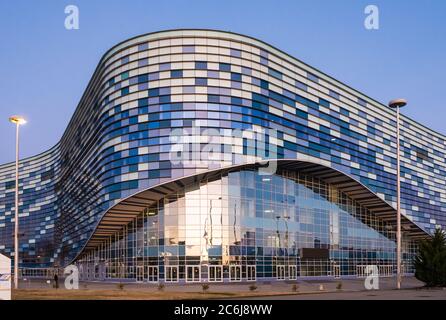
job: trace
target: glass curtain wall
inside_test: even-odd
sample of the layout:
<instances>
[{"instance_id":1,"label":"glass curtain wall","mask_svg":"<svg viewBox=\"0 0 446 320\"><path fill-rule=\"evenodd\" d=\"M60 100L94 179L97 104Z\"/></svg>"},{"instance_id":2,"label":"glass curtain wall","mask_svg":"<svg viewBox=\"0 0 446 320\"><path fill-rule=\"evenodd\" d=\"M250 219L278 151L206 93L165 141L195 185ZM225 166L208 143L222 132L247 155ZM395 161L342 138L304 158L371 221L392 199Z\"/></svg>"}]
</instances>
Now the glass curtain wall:
<instances>
[{"instance_id":1,"label":"glass curtain wall","mask_svg":"<svg viewBox=\"0 0 446 320\"><path fill-rule=\"evenodd\" d=\"M253 170L240 170L221 175L217 179L201 181L168 195L156 203L95 250L82 257L78 262L82 278L123 279L152 282L163 281L170 282L185 281L189 282L254 281L258 279L292 280L298 277L317 277L364 276L366 265L377 265L382 276L391 275L395 272L395 236L394 227L384 222L333 186L310 176L290 171L281 171L274 175L264 176ZM416 244L404 238L403 266L405 272L412 272L411 263Z\"/></svg>"}]
</instances>

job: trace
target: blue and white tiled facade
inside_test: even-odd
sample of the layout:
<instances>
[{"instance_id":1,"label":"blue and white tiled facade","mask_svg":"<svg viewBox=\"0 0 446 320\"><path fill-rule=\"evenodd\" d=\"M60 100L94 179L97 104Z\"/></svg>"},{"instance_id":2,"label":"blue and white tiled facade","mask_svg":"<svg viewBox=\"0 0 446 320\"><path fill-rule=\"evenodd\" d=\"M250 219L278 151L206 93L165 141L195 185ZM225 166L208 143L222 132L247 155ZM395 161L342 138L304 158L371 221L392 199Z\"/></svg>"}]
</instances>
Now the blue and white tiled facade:
<instances>
[{"instance_id":1,"label":"blue and white tiled facade","mask_svg":"<svg viewBox=\"0 0 446 320\"><path fill-rule=\"evenodd\" d=\"M52 150L20 162L20 210L22 266L39 266L66 265L79 256L105 213L123 199L156 185L209 170L261 160L256 148L249 143L249 138L231 136L231 129L254 130L260 128L277 131L277 137L268 141L275 151L269 158L317 161L327 167L333 168L358 181L381 199L396 207L396 156L395 112L385 106L273 47L256 39L232 33L207 30L173 30L142 35L121 43L107 52L100 62L60 142ZM415 224L429 234L437 226L446 227L446 137L402 116L402 213ZM202 129L211 128L218 130L221 153L219 163L207 164L205 160L196 166L173 165L169 160L171 130L191 127L198 124ZM14 165L0 165L0 252L10 254L13 250Z\"/></svg>"}]
</instances>

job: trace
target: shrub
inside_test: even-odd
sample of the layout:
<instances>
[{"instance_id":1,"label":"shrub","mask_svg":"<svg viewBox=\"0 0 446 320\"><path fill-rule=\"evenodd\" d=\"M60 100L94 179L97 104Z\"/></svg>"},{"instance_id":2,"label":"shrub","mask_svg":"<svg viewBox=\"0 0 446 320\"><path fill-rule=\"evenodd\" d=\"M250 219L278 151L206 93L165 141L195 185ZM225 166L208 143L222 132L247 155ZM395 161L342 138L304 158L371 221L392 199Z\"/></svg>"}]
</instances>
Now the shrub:
<instances>
[{"instance_id":1,"label":"shrub","mask_svg":"<svg viewBox=\"0 0 446 320\"><path fill-rule=\"evenodd\" d=\"M434 233L431 239L420 240L417 254L414 259L415 277L419 280L425 283L425 285L429 287L446 286L446 237L445 232L438 228Z\"/></svg>"},{"instance_id":2,"label":"shrub","mask_svg":"<svg viewBox=\"0 0 446 320\"><path fill-rule=\"evenodd\" d=\"M253 284L249 286L249 290L252 291L258 290L256 289L259 288L255 285Z\"/></svg>"},{"instance_id":3,"label":"shrub","mask_svg":"<svg viewBox=\"0 0 446 320\"><path fill-rule=\"evenodd\" d=\"M338 290L342 290L343 285L342 282L338 282L336 286L337 291Z\"/></svg>"},{"instance_id":4,"label":"shrub","mask_svg":"<svg viewBox=\"0 0 446 320\"><path fill-rule=\"evenodd\" d=\"M160 291L164 291L165 285L163 283L159 283L158 286L158 290Z\"/></svg>"},{"instance_id":5,"label":"shrub","mask_svg":"<svg viewBox=\"0 0 446 320\"><path fill-rule=\"evenodd\" d=\"M292 292L297 292L299 288L300 287L296 284L293 284L291 290L292 288Z\"/></svg>"},{"instance_id":6,"label":"shrub","mask_svg":"<svg viewBox=\"0 0 446 320\"><path fill-rule=\"evenodd\" d=\"M119 290L123 290L125 286L123 283L119 283L118 285L117 283L117 287Z\"/></svg>"},{"instance_id":7,"label":"shrub","mask_svg":"<svg viewBox=\"0 0 446 320\"><path fill-rule=\"evenodd\" d=\"M202 289L204 294L205 293L208 291L209 287L209 285L207 284L202 284Z\"/></svg>"}]
</instances>

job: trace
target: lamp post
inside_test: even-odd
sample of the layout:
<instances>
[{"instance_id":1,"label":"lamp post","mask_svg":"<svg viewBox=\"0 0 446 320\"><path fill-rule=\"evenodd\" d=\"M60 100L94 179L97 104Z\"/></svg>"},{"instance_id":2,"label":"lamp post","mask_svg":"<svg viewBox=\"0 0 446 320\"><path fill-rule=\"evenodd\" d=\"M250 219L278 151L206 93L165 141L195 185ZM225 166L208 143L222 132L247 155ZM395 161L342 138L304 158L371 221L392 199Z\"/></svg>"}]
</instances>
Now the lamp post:
<instances>
[{"instance_id":1,"label":"lamp post","mask_svg":"<svg viewBox=\"0 0 446 320\"><path fill-rule=\"evenodd\" d=\"M19 171L19 126L26 123L26 121L23 117L19 116L11 116L9 119L10 122L16 125L16 151L15 174L15 218L14 241L14 246L15 250L14 257L14 288L18 290L18 272L19 250L19 224L18 219L19 221L19 201L18 197L19 191L18 189Z\"/></svg>"},{"instance_id":2,"label":"lamp post","mask_svg":"<svg viewBox=\"0 0 446 320\"><path fill-rule=\"evenodd\" d=\"M400 108L405 106L407 103L407 101L403 99L396 99L389 102L389 108L396 109L397 137L397 198L397 235L396 233L397 241L397 289L401 289L401 226L401 194L400 171Z\"/></svg>"}]
</instances>

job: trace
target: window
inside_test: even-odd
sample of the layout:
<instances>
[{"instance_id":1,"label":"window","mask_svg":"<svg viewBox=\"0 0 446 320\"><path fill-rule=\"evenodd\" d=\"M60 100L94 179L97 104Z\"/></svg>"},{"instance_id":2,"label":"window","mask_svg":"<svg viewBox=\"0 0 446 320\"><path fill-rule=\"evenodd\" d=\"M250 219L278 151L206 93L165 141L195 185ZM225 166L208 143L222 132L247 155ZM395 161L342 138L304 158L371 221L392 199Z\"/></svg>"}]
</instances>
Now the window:
<instances>
[{"instance_id":1,"label":"window","mask_svg":"<svg viewBox=\"0 0 446 320\"><path fill-rule=\"evenodd\" d=\"M121 80L124 80L128 78L129 77L129 73L127 72L125 72L121 74Z\"/></svg>"},{"instance_id":2,"label":"window","mask_svg":"<svg viewBox=\"0 0 446 320\"><path fill-rule=\"evenodd\" d=\"M227 63L220 63L219 66L219 70L221 71L230 72L231 70L231 65Z\"/></svg>"},{"instance_id":3,"label":"window","mask_svg":"<svg viewBox=\"0 0 446 320\"><path fill-rule=\"evenodd\" d=\"M169 103L171 102L171 98L170 95L162 95L164 96L160 96L159 103Z\"/></svg>"},{"instance_id":4,"label":"window","mask_svg":"<svg viewBox=\"0 0 446 320\"><path fill-rule=\"evenodd\" d=\"M419 148L417 148L416 152L416 156L418 160L429 160L429 155L427 151Z\"/></svg>"},{"instance_id":5,"label":"window","mask_svg":"<svg viewBox=\"0 0 446 320\"><path fill-rule=\"evenodd\" d=\"M365 107L367 106L367 102L364 100L360 98L358 98L358 104Z\"/></svg>"},{"instance_id":6,"label":"window","mask_svg":"<svg viewBox=\"0 0 446 320\"><path fill-rule=\"evenodd\" d=\"M349 111L346 109L342 107L340 107L340 112L342 115L349 116Z\"/></svg>"},{"instance_id":7,"label":"window","mask_svg":"<svg viewBox=\"0 0 446 320\"><path fill-rule=\"evenodd\" d=\"M164 63L159 65L159 70L162 71L169 70L170 68L170 63Z\"/></svg>"},{"instance_id":8,"label":"window","mask_svg":"<svg viewBox=\"0 0 446 320\"><path fill-rule=\"evenodd\" d=\"M241 74L239 73L231 73L231 80L234 81L241 81Z\"/></svg>"},{"instance_id":9,"label":"window","mask_svg":"<svg viewBox=\"0 0 446 320\"><path fill-rule=\"evenodd\" d=\"M219 78L219 72L217 71L208 71L207 73L207 77L210 78Z\"/></svg>"},{"instance_id":10,"label":"window","mask_svg":"<svg viewBox=\"0 0 446 320\"><path fill-rule=\"evenodd\" d=\"M148 91L149 97L159 96L159 88L155 88L153 89L149 89L149 93Z\"/></svg>"},{"instance_id":11,"label":"window","mask_svg":"<svg viewBox=\"0 0 446 320\"><path fill-rule=\"evenodd\" d=\"M15 181L9 181L5 183L5 188L7 189L11 189L15 188Z\"/></svg>"},{"instance_id":12,"label":"window","mask_svg":"<svg viewBox=\"0 0 446 320\"><path fill-rule=\"evenodd\" d=\"M148 48L148 43L142 43L144 44L139 44L138 47L138 51L140 51L147 50Z\"/></svg>"},{"instance_id":13,"label":"window","mask_svg":"<svg viewBox=\"0 0 446 320\"><path fill-rule=\"evenodd\" d=\"M269 68L268 71L269 75L270 75L276 78L281 79L282 79L282 73L272 68Z\"/></svg>"},{"instance_id":14,"label":"window","mask_svg":"<svg viewBox=\"0 0 446 320\"><path fill-rule=\"evenodd\" d=\"M339 93L336 92L332 90L329 90L329 95L334 98L339 100L340 98L340 97Z\"/></svg>"},{"instance_id":15,"label":"window","mask_svg":"<svg viewBox=\"0 0 446 320\"><path fill-rule=\"evenodd\" d=\"M269 84L268 82L264 80L260 80L260 87L264 89L269 89Z\"/></svg>"},{"instance_id":16,"label":"window","mask_svg":"<svg viewBox=\"0 0 446 320\"><path fill-rule=\"evenodd\" d=\"M49 180L54 177L54 171L52 170L50 170L41 174L41 180L42 182L48 180Z\"/></svg>"},{"instance_id":17,"label":"window","mask_svg":"<svg viewBox=\"0 0 446 320\"><path fill-rule=\"evenodd\" d=\"M249 75L253 74L252 73L250 68L246 67L243 67L242 65L242 74Z\"/></svg>"},{"instance_id":18,"label":"window","mask_svg":"<svg viewBox=\"0 0 446 320\"><path fill-rule=\"evenodd\" d=\"M148 76L150 81L157 80L159 79L159 72L151 72L153 73L149 73Z\"/></svg>"},{"instance_id":19,"label":"window","mask_svg":"<svg viewBox=\"0 0 446 320\"><path fill-rule=\"evenodd\" d=\"M146 58L144 59L138 60L138 65L139 67L148 65L148 59Z\"/></svg>"},{"instance_id":20,"label":"window","mask_svg":"<svg viewBox=\"0 0 446 320\"><path fill-rule=\"evenodd\" d=\"M297 80L296 81L296 86L299 90L300 89L304 91L307 91L307 85Z\"/></svg>"},{"instance_id":21,"label":"window","mask_svg":"<svg viewBox=\"0 0 446 320\"><path fill-rule=\"evenodd\" d=\"M183 53L194 53L195 51L195 46L191 45L187 45L189 46L184 46L183 49Z\"/></svg>"},{"instance_id":22,"label":"window","mask_svg":"<svg viewBox=\"0 0 446 320\"><path fill-rule=\"evenodd\" d=\"M200 61L196 61L198 62L195 62L195 69L202 70L206 70L207 68L207 62Z\"/></svg>"},{"instance_id":23,"label":"window","mask_svg":"<svg viewBox=\"0 0 446 320\"><path fill-rule=\"evenodd\" d=\"M123 57L121 60L121 64L125 64L129 62L129 56L125 56L127 57Z\"/></svg>"},{"instance_id":24,"label":"window","mask_svg":"<svg viewBox=\"0 0 446 320\"><path fill-rule=\"evenodd\" d=\"M124 87L126 88L121 89L121 96L129 94L129 87Z\"/></svg>"},{"instance_id":25,"label":"window","mask_svg":"<svg viewBox=\"0 0 446 320\"><path fill-rule=\"evenodd\" d=\"M219 103L220 101L220 96L216 95L208 95L208 102L213 103Z\"/></svg>"},{"instance_id":26,"label":"window","mask_svg":"<svg viewBox=\"0 0 446 320\"><path fill-rule=\"evenodd\" d=\"M148 74L142 74L144 75L139 75L138 78L138 83L140 83L147 82L148 80Z\"/></svg>"},{"instance_id":27,"label":"window","mask_svg":"<svg viewBox=\"0 0 446 320\"><path fill-rule=\"evenodd\" d=\"M195 85L200 86L207 86L207 78L196 78L195 81Z\"/></svg>"},{"instance_id":28,"label":"window","mask_svg":"<svg viewBox=\"0 0 446 320\"><path fill-rule=\"evenodd\" d=\"M326 99L319 98L319 104L325 107L330 107L330 105L329 101L325 100Z\"/></svg>"},{"instance_id":29,"label":"window","mask_svg":"<svg viewBox=\"0 0 446 320\"><path fill-rule=\"evenodd\" d=\"M241 57L241 51L236 49L231 49L230 54L231 56L236 57Z\"/></svg>"},{"instance_id":30,"label":"window","mask_svg":"<svg viewBox=\"0 0 446 320\"><path fill-rule=\"evenodd\" d=\"M181 78L183 75L183 71L181 70L172 70L171 73L171 78Z\"/></svg>"},{"instance_id":31,"label":"window","mask_svg":"<svg viewBox=\"0 0 446 320\"><path fill-rule=\"evenodd\" d=\"M317 83L319 82L319 78L315 75L311 73L308 73L307 76L308 79L312 81Z\"/></svg>"}]
</instances>

